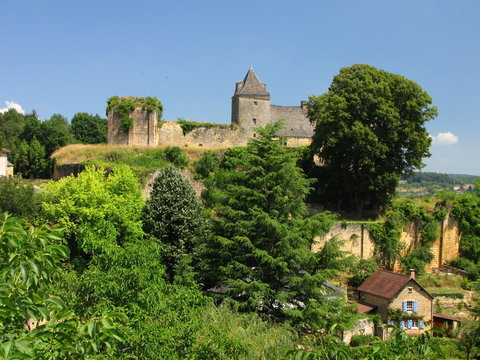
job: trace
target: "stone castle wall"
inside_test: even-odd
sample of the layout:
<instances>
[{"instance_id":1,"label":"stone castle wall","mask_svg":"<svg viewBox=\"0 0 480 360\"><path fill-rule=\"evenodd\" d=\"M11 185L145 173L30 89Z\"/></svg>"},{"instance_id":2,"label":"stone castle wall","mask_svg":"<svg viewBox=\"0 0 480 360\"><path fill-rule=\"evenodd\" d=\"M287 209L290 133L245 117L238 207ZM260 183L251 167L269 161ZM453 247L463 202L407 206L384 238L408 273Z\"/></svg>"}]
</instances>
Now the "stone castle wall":
<instances>
[{"instance_id":1,"label":"stone castle wall","mask_svg":"<svg viewBox=\"0 0 480 360\"><path fill-rule=\"evenodd\" d=\"M158 128L157 123L158 113L154 111L149 112L140 108L137 108L128 116L133 119L132 128L127 132L123 131L120 126L121 122L121 116L112 110L108 112L108 144L126 145L154 146L158 144Z\"/></svg>"},{"instance_id":2,"label":"stone castle wall","mask_svg":"<svg viewBox=\"0 0 480 360\"><path fill-rule=\"evenodd\" d=\"M353 223L344 222L334 224L327 234L317 238L311 250L317 253L329 239L335 237L344 242L340 250L349 252L361 259L367 259L372 258L374 254L375 244L371 238L369 230L365 224L352 222ZM461 235L459 230L458 221L449 214L444 221L439 222L439 236L434 242L431 248L434 258L429 265L426 266L426 271L430 272L446 263L447 261L458 257L460 253L460 245ZM405 224L400 239L405 245L405 251L414 246L419 240L418 224L413 222ZM399 270L399 264L395 270Z\"/></svg>"}]
</instances>

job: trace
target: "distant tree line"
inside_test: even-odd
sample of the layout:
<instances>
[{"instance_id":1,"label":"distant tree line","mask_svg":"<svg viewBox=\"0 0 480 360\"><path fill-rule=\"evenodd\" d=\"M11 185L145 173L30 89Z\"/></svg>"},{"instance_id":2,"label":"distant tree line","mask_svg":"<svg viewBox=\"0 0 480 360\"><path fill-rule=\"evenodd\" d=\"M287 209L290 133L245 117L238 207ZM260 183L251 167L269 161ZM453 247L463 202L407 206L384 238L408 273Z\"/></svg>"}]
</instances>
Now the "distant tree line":
<instances>
[{"instance_id":1,"label":"distant tree line","mask_svg":"<svg viewBox=\"0 0 480 360\"><path fill-rule=\"evenodd\" d=\"M107 142L107 120L97 115L92 115L85 113L76 113L69 124L67 118L59 114L52 115L48 120L42 121L34 110L28 114L23 114L12 109L0 115L0 147L10 150L9 161L14 164L16 173L21 173L23 177L32 178L49 178L50 156L53 152L63 146L74 143L93 144Z\"/></svg>"}]
</instances>

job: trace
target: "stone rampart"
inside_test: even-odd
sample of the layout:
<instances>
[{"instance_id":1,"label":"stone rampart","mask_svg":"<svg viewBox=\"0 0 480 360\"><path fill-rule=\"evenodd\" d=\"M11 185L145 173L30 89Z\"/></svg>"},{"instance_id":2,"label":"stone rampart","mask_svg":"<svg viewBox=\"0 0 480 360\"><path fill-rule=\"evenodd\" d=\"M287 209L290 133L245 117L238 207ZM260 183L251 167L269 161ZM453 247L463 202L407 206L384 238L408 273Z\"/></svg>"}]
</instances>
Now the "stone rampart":
<instances>
[{"instance_id":1,"label":"stone rampart","mask_svg":"<svg viewBox=\"0 0 480 360\"><path fill-rule=\"evenodd\" d=\"M317 253L329 239L335 237L342 241L341 251L347 251L361 259L368 259L373 257L375 248L375 243L371 237L367 225L363 223L351 222L341 222L333 225L327 234L317 238L311 250ZM446 263L447 261L458 257L460 252L460 244L461 236L458 225L458 221L448 214L444 221L439 222L439 235L433 243L431 248L434 258L429 265L426 266L426 271L430 272ZM404 225L400 240L404 244L405 252L412 248L419 240L419 233L418 224L411 222ZM399 270L398 263L397 270Z\"/></svg>"}]
</instances>

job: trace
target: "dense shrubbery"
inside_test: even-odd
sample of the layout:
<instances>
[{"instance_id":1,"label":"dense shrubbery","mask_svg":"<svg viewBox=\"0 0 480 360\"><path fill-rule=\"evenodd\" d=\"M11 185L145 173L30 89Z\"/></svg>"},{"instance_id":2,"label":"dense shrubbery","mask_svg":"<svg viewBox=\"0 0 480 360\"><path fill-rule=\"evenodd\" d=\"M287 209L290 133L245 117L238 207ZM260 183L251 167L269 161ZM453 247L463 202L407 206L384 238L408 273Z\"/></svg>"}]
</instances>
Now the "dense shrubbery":
<instances>
[{"instance_id":1,"label":"dense shrubbery","mask_svg":"<svg viewBox=\"0 0 480 360\"><path fill-rule=\"evenodd\" d=\"M183 153L182 149L176 146L169 146L164 149L165 158L166 160L170 162L174 165L180 168L183 168L187 166L188 162L187 156Z\"/></svg>"}]
</instances>

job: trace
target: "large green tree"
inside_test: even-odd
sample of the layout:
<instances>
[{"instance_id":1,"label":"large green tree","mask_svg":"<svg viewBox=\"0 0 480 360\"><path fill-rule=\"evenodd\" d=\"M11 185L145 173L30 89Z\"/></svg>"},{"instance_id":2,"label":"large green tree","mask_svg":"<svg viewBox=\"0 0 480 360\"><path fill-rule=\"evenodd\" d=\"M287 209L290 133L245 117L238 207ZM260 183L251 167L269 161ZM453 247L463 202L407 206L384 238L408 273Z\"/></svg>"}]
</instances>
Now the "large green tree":
<instances>
[{"instance_id":1,"label":"large green tree","mask_svg":"<svg viewBox=\"0 0 480 360\"><path fill-rule=\"evenodd\" d=\"M204 209L201 203L196 197L194 190L186 178L172 164L164 168L160 169L154 181L152 191L143 212L143 225L145 232L159 240L163 246L163 254L162 259L166 268L168 279L172 280L177 272L177 268L183 259L188 261L187 257L191 257L199 243L205 239L207 235Z\"/></svg>"},{"instance_id":2,"label":"large green tree","mask_svg":"<svg viewBox=\"0 0 480 360\"><path fill-rule=\"evenodd\" d=\"M71 121L71 126L72 132L75 138L82 143L86 144L90 144L105 143L107 140L107 119L102 118L98 115L93 115L83 112L81 112L74 115Z\"/></svg>"},{"instance_id":3,"label":"large green tree","mask_svg":"<svg viewBox=\"0 0 480 360\"><path fill-rule=\"evenodd\" d=\"M311 96L307 106L309 119L316 126L311 147L312 151L322 159L323 165L318 171L319 185L321 201L342 210L356 210L360 217L364 209L379 210L393 195L400 176L409 174L423 166L422 159L430 155L429 150L431 141L424 124L437 116L437 109L431 105L432 99L418 84L401 76L384 71L368 65L354 65L343 69L334 78L328 92L320 96Z\"/></svg>"},{"instance_id":4,"label":"large green tree","mask_svg":"<svg viewBox=\"0 0 480 360\"><path fill-rule=\"evenodd\" d=\"M334 272L320 266L329 262L322 256L312 253L310 249L315 236L328 229L332 220L331 215L323 213L307 219L305 201L311 183L296 165L296 159L275 135L281 125L277 124L257 129L259 136L251 140L249 147L232 158L227 153L221 168L211 182L206 197L212 209L214 234L205 245L204 264L205 286L220 293L224 288L227 295L236 301L242 310L258 312L279 322L288 318L298 325L309 329L323 327L332 322L343 322L339 318L345 314L339 298L328 296L324 283Z\"/></svg>"},{"instance_id":5,"label":"large green tree","mask_svg":"<svg viewBox=\"0 0 480 360\"><path fill-rule=\"evenodd\" d=\"M49 156L56 150L64 146L75 142L75 140L71 130L71 126L68 122L67 118L59 114L53 114L50 119L42 123L42 127L41 129L43 136L38 139L42 139L42 143L45 147L47 156Z\"/></svg>"}]
</instances>

